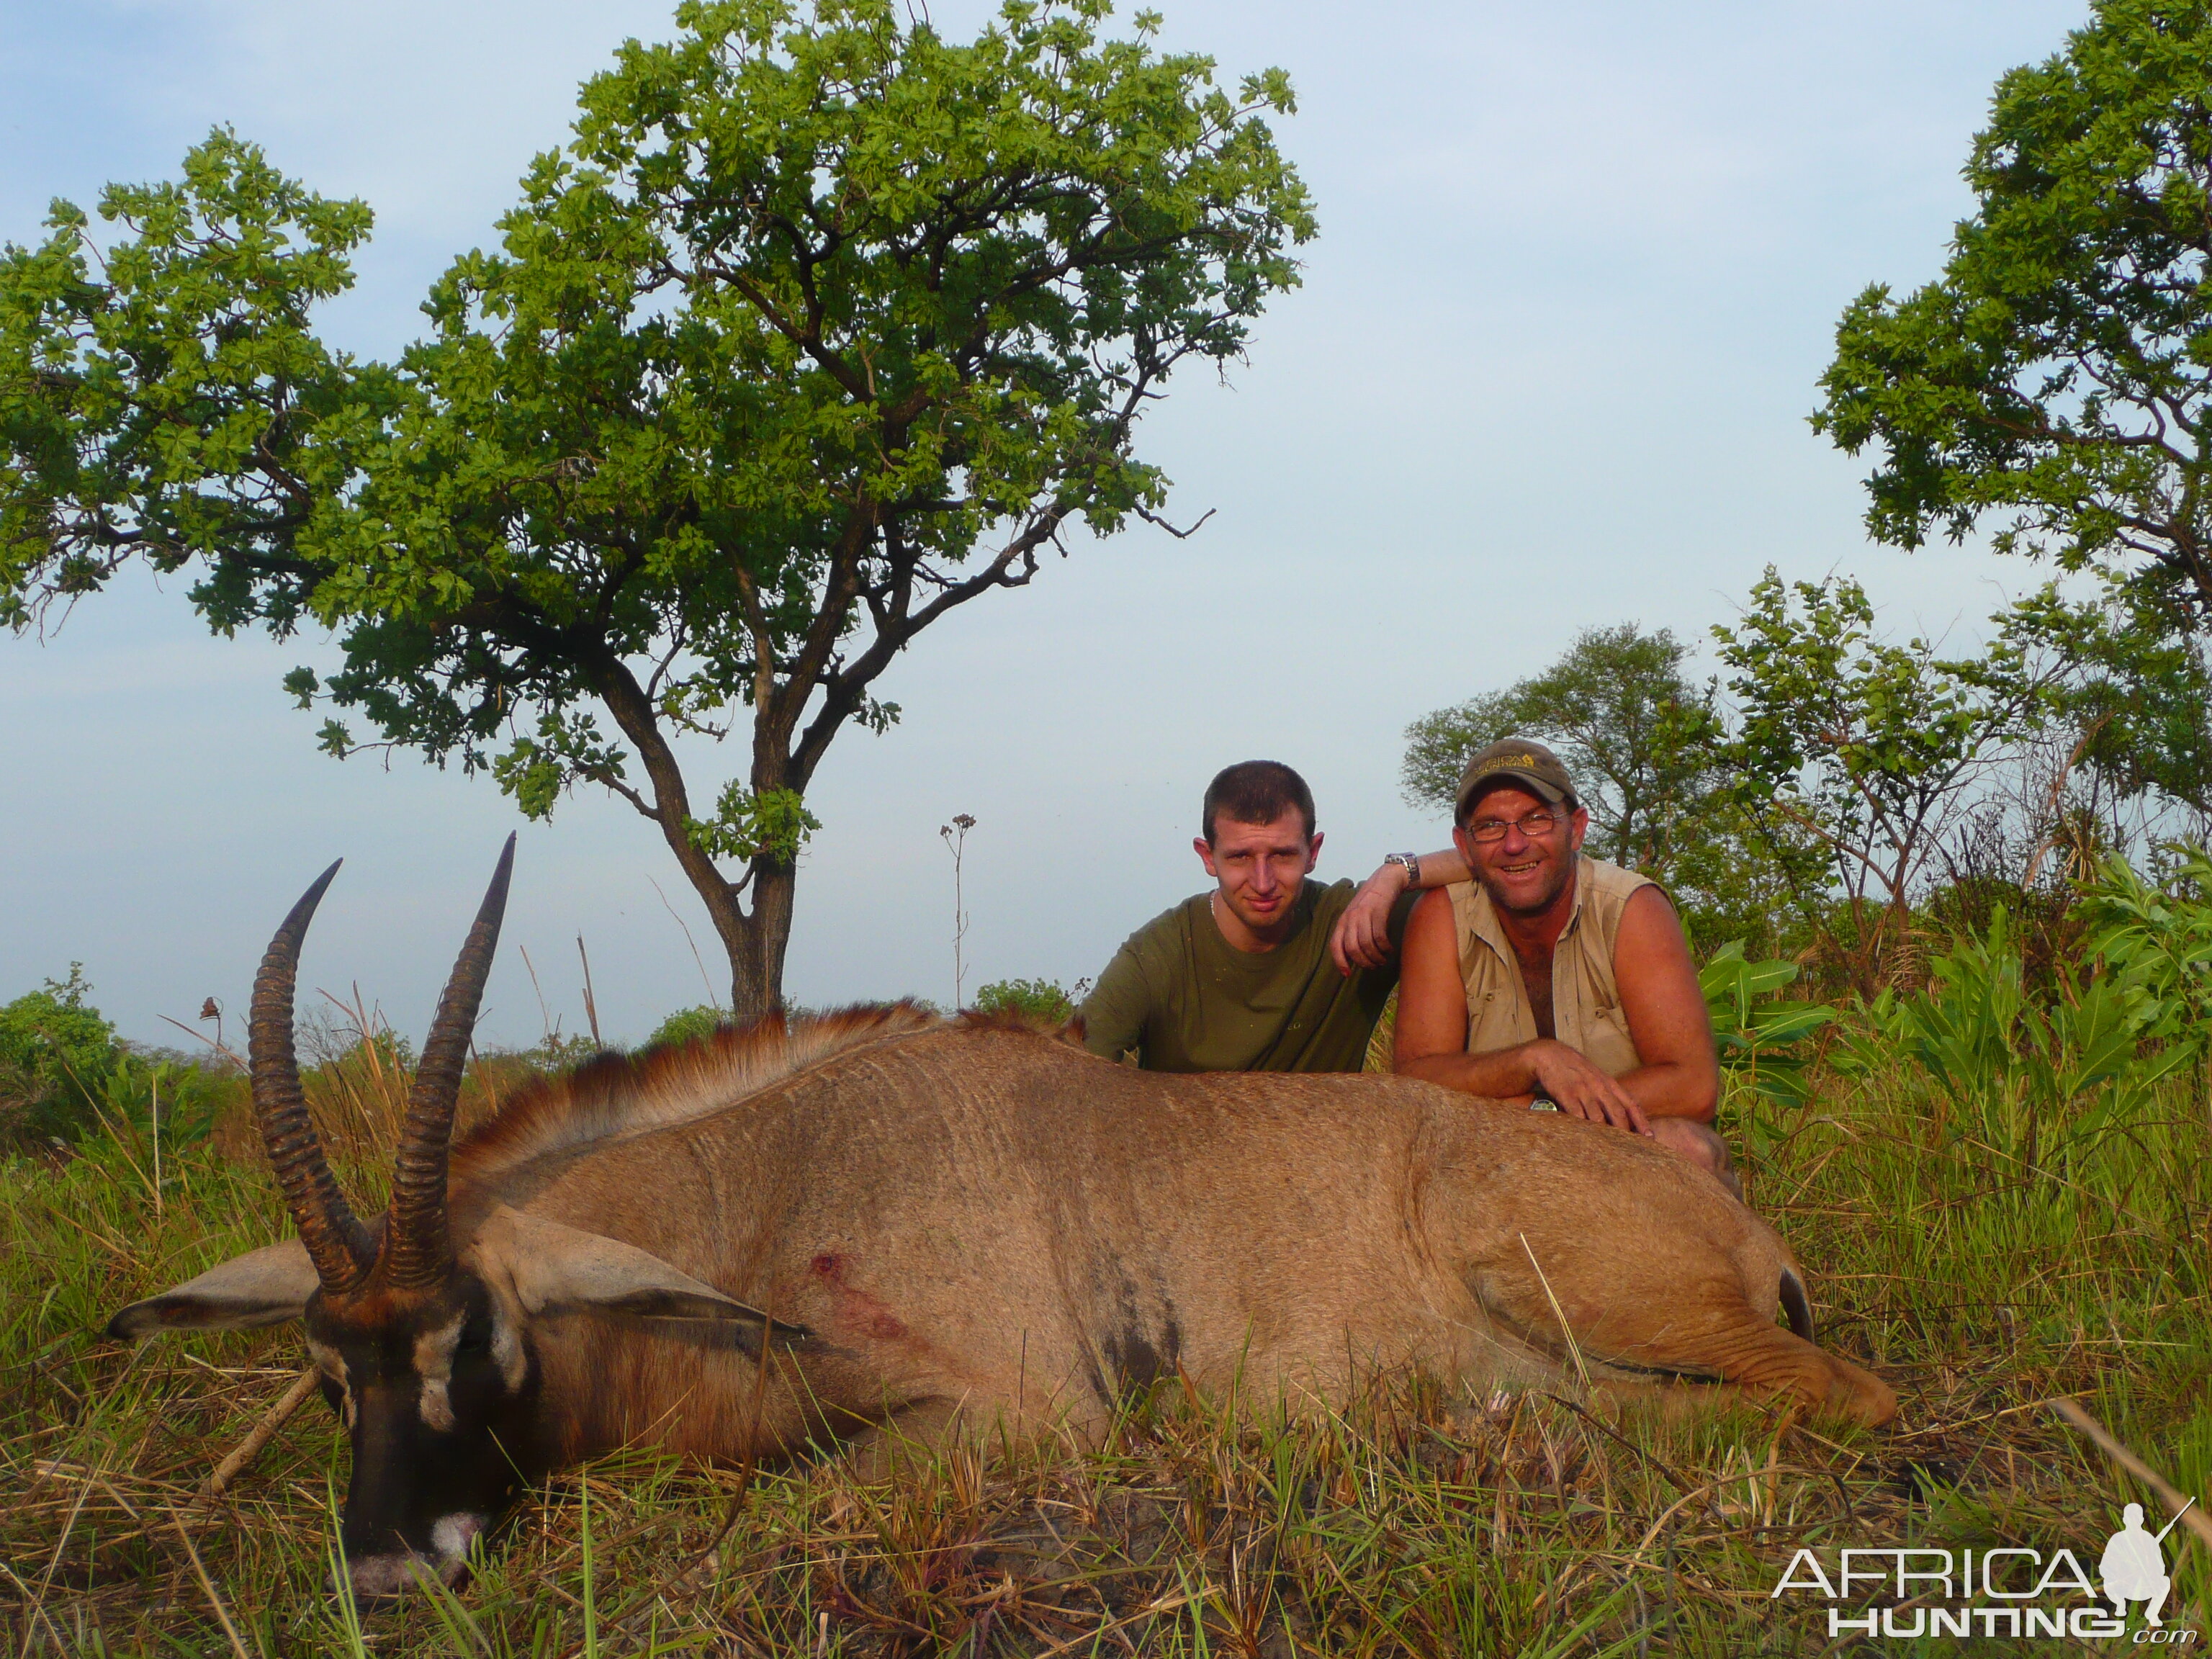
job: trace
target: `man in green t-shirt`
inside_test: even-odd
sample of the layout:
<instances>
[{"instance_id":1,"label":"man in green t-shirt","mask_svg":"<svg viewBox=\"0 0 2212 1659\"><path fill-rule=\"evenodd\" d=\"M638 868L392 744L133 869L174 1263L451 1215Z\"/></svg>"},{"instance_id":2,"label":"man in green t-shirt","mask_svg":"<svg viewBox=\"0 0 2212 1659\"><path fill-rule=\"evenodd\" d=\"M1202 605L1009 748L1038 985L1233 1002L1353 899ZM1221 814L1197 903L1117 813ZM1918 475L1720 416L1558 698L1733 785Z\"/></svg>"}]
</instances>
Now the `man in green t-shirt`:
<instances>
[{"instance_id":1,"label":"man in green t-shirt","mask_svg":"<svg viewBox=\"0 0 2212 1659\"><path fill-rule=\"evenodd\" d=\"M1294 770L1276 762L1250 761L1224 769L1206 791L1196 853L1216 885L1164 913L1130 937L1105 969L1081 1010L1086 1046L1095 1054L1158 1071L1359 1071L1371 1032L1398 976L1394 948L1420 887L1466 878L1465 864L1454 854L1394 854L1389 864L1404 868L1404 893L1389 912L1389 957L1378 966L1338 965L1330 951L1331 935L1358 889L1349 878L1326 885L1308 881L1322 848L1310 790Z\"/></svg>"}]
</instances>

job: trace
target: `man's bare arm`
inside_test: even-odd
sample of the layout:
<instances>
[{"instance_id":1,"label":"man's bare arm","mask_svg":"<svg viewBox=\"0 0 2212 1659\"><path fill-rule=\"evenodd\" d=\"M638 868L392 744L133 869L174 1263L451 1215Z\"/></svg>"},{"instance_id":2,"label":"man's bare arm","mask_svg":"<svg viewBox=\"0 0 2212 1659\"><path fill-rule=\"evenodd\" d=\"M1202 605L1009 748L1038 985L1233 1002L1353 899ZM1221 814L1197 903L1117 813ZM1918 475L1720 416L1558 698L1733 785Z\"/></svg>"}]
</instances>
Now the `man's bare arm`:
<instances>
[{"instance_id":1,"label":"man's bare arm","mask_svg":"<svg viewBox=\"0 0 2212 1659\"><path fill-rule=\"evenodd\" d=\"M1632 893L1624 909L1614 949L1614 972L1630 1035L1643 1065L1619 1080L1650 1117L1679 1117L1709 1124L1716 1115L1720 1079L1709 1012L1684 931L1665 893L1655 885Z\"/></svg>"},{"instance_id":2,"label":"man's bare arm","mask_svg":"<svg viewBox=\"0 0 2212 1659\"><path fill-rule=\"evenodd\" d=\"M1401 864L1385 863L1362 884L1333 930L1330 943L1331 956L1340 973L1348 975L1356 968L1375 969L1386 965L1392 953L1389 933L1389 918L1396 902L1409 886L1409 874ZM1471 872L1455 848L1418 855L1420 889L1426 890L1469 879Z\"/></svg>"}]
</instances>

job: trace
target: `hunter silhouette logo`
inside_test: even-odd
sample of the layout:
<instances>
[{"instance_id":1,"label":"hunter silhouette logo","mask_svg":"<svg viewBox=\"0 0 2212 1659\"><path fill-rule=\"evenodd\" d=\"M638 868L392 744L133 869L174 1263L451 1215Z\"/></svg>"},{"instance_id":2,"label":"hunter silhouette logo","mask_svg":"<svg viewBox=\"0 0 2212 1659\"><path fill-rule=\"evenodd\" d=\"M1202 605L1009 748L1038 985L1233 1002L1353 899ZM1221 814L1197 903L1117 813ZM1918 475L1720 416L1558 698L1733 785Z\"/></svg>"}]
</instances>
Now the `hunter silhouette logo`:
<instances>
[{"instance_id":1,"label":"hunter silhouette logo","mask_svg":"<svg viewBox=\"0 0 2212 1659\"><path fill-rule=\"evenodd\" d=\"M2124 1510L2122 1530L2112 1534L2101 1558L2100 1568L2105 1595L2112 1605L2116 1618L2126 1620L2131 1601L2146 1601L2145 1621L2153 1629L2162 1627L2161 1612L2172 1583L2166 1571L2161 1547L2164 1540L2180 1519L2179 1513L2155 1536L2144 1530L2142 1505L2130 1503ZM2181 1513L2195 1504L2192 1497Z\"/></svg>"}]
</instances>

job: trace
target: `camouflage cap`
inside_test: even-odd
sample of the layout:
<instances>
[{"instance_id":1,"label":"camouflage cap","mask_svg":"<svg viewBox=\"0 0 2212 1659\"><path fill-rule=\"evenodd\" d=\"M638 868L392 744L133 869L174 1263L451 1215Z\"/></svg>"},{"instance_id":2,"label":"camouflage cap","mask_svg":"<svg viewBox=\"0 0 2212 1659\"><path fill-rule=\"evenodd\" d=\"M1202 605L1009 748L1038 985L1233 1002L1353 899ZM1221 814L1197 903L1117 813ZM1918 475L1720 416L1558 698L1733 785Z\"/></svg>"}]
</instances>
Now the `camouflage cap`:
<instances>
[{"instance_id":1,"label":"camouflage cap","mask_svg":"<svg viewBox=\"0 0 2212 1659\"><path fill-rule=\"evenodd\" d=\"M1578 799L1571 777L1553 751L1544 745L1522 738L1509 738L1486 747L1471 758L1462 774L1455 795L1455 822L1463 822L1474 799L1486 787L1507 782L1522 787L1551 805L1578 805Z\"/></svg>"}]
</instances>

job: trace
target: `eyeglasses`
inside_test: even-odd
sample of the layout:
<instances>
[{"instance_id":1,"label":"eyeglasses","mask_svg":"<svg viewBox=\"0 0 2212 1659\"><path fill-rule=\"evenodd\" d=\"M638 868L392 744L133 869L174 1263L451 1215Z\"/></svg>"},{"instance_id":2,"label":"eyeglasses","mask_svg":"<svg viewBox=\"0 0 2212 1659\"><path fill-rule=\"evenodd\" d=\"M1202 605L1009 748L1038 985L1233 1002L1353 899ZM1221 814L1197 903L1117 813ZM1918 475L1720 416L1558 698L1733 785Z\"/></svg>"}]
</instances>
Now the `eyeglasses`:
<instances>
[{"instance_id":1,"label":"eyeglasses","mask_svg":"<svg viewBox=\"0 0 2212 1659\"><path fill-rule=\"evenodd\" d=\"M1550 834L1562 820L1559 815L1551 811L1537 811L1525 815L1516 822L1493 818L1477 820L1466 826L1469 839L1479 844L1490 844L1502 841L1511 829L1517 828L1522 836L1530 839L1540 839Z\"/></svg>"}]
</instances>

